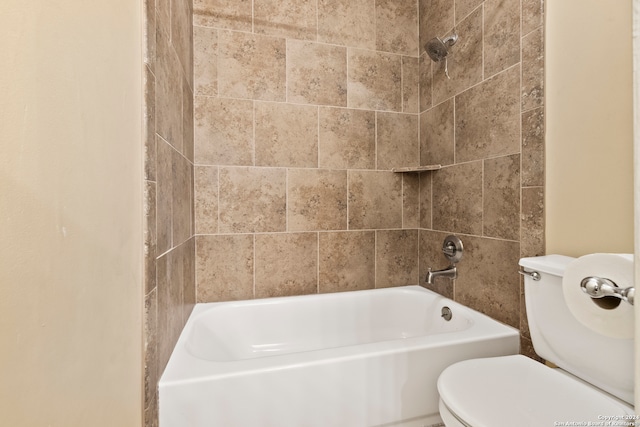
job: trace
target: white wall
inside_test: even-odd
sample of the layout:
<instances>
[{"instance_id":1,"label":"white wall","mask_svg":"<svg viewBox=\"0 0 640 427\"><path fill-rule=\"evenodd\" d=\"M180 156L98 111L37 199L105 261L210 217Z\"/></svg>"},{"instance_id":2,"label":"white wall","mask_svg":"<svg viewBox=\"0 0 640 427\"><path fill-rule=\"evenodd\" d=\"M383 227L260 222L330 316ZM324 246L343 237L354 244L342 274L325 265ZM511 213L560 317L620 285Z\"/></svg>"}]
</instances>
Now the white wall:
<instances>
[{"instance_id":1,"label":"white wall","mask_svg":"<svg viewBox=\"0 0 640 427\"><path fill-rule=\"evenodd\" d=\"M141 261L142 239L141 81L142 77L141 2L136 0L116 0L93 2L74 0L2 0L0 7L0 227L0 426L139 426L141 422L142 358L142 300Z\"/></svg>"},{"instance_id":2,"label":"white wall","mask_svg":"<svg viewBox=\"0 0 640 427\"><path fill-rule=\"evenodd\" d=\"M546 137L546 252L575 256L596 252L633 252L633 147L631 17L631 0L551 0L546 2L545 67Z\"/></svg>"}]
</instances>

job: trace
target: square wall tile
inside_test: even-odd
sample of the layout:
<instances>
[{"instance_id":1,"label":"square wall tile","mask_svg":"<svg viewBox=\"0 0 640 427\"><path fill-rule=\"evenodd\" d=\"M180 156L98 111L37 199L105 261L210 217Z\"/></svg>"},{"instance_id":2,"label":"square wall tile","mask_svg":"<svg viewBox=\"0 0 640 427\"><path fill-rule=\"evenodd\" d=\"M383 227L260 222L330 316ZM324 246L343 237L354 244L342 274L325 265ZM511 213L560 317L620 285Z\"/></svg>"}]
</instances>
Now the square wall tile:
<instances>
[{"instance_id":1,"label":"square wall tile","mask_svg":"<svg viewBox=\"0 0 640 427\"><path fill-rule=\"evenodd\" d=\"M155 0L156 25L156 29L162 29L165 34L169 35L170 31L170 21L171 15L170 4L170 0Z\"/></svg>"},{"instance_id":2,"label":"square wall tile","mask_svg":"<svg viewBox=\"0 0 640 427\"><path fill-rule=\"evenodd\" d=\"M523 278L521 278L521 282L519 287L520 289L520 322L519 326L521 338L531 339L530 331L526 309L526 304ZM521 346L521 353L525 354L523 350Z\"/></svg>"},{"instance_id":3,"label":"square wall tile","mask_svg":"<svg viewBox=\"0 0 640 427\"><path fill-rule=\"evenodd\" d=\"M520 99L518 91L520 75L520 66L515 66L470 89L456 97L455 114L456 162L463 162L520 152Z\"/></svg>"},{"instance_id":4,"label":"square wall tile","mask_svg":"<svg viewBox=\"0 0 640 427\"><path fill-rule=\"evenodd\" d=\"M217 89L218 79L217 74L218 34L216 29L204 27L194 26L193 30L194 56L194 91L196 95L217 96Z\"/></svg>"},{"instance_id":5,"label":"square wall tile","mask_svg":"<svg viewBox=\"0 0 640 427\"><path fill-rule=\"evenodd\" d=\"M253 124L253 101L195 96L195 127L194 134L195 142L194 153L195 163L203 165L253 165L254 149Z\"/></svg>"},{"instance_id":6,"label":"square wall tile","mask_svg":"<svg viewBox=\"0 0 640 427\"><path fill-rule=\"evenodd\" d=\"M402 228L402 176L391 172L379 171L352 171L348 174L348 209L349 229L369 229Z\"/></svg>"},{"instance_id":7,"label":"square wall tile","mask_svg":"<svg viewBox=\"0 0 640 427\"><path fill-rule=\"evenodd\" d=\"M419 281L418 238L418 229L414 230L380 230L376 231L376 288L397 286L416 285Z\"/></svg>"},{"instance_id":8,"label":"square wall tile","mask_svg":"<svg viewBox=\"0 0 640 427\"><path fill-rule=\"evenodd\" d=\"M319 166L323 168L344 169L375 169L375 112L362 110L335 108L320 108L319 115Z\"/></svg>"},{"instance_id":9,"label":"square wall tile","mask_svg":"<svg viewBox=\"0 0 640 427\"><path fill-rule=\"evenodd\" d=\"M168 361L182 329L184 325L182 308L183 302L183 269L182 265L183 259L179 255L179 250L175 248L158 258L157 267L158 286L157 287L157 319L158 331L162 331L158 343L158 350L159 372L163 371Z\"/></svg>"},{"instance_id":10,"label":"square wall tile","mask_svg":"<svg viewBox=\"0 0 640 427\"><path fill-rule=\"evenodd\" d=\"M181 245L193 235L192 213L193 199L193 165L185 158L175 151L173 151L172 156L172 218L171 222L172 226L172 238L173 246Z\"/></svg>"},{"instance_id":11,"label":"square wall tile","mask_svg":"<svg viewBox=\"0 0 640 427\"><path fill-rule=\"evenodd\" d=\"M281 233L277 234L259 234L255 236L255 282L257 298L308 294L317 293L317 280L318 238L317 233Z\"/></svg>"},{"instance_id":12,"label":"square wall tile","mask_svg":"<svg viewBox=\"0 0 640 427\"><path fill-rule=\"evenodd\" d=\"M318 108L311 106L264 102L255 102L255 161L257 166L308 167L318 167Z\"/></svg>"},{"instance_id":13,"label":"square wall tile","mask_svg":"<svg viewBox=\"0 0 640 427\"><path fill-rule=\"evenodd\" d=\"M194 166L195 222L195 234L215 234L218 230L218 168L210 166Z\"/></svg>"},{"instance_id":14,"label":"square wall tile","mask_svg":"<svg viewBox=\"0 0 640 427\"><path fill-rule=\"evenodd\" d=\"M406 113L418 113L420 110L420 59L416 57L402 56L402 98L403 106L402 111Z\"/></svg>"},{"instance_id":15,"label":"square wall tile","mask_svg":"<svg viewBox=\"0 0 640 427\"><path fill-rule=\"evenodd\" d=\"M318 41L339 45L369 49L375 49L375 2L368 0L318 0Z\"/></svg>"},{"instance_id":16,"label":"square wall tile","mask_svg":"<svg viewBox=\"0 0 640 427\"><path fill-rule=\"evenodd\" d=\"M338 170L298 169L289 169L288 174L288 231L343 230L347 229L347 172Z\"/></svg>"},{"instance_id":17,"label":"square wall tile","mask_svg":"<svg viewBox=\"0 0 640 427\"><path fill-rule=\"evenodd\" d=\"M155 77L149 67L145 65L144 74L144 121L143 126L144 148L144 180L156 181L156 124L155 101Z\"/></svg>"},{"instance_id":18,"label":"square wall tile","mask_svg":"<svg viewBox=\"0 0 640 427\"><path fill-rule=\"evenodd\" d=\"M271 101L286 101L286 39L241 32L229 31L220 31L218 35L219 44L218 61L218 89L220 96L236 98L244 98Z\"/></svg>"},{"instance_id":19,"label":"square wall tile","mask_svg":"<svg viewBox=\"0 0 640 427\"><path fill-rule=\"evenodd\" d=\"M173 245L172 213L173 193L173 163L172 161L175 151L168 143L157 136L157 166L156 201L156 252L155 256L167 252Z\"/></svg>"},{"instance_id":20,"label":"square wall tile","mask_svg":"<svg viewBox=\"0 0 640 427\"><path fill-rule=\"evenodd\" d=\"M415 56L418 56L418 9L416 0L376 0L375 4L376 14L376 50Z\"/></svg>"},{"instance_id":21,"label":"square wall tile","mask_svg":"<svg viewBox=\"0 0 640 427\"><path fill-rule=\"evenodd\" d=\"M420 211L419 213L420 217L419 228L432 229L432 188L433 172L420 173L420 197L419 195L420 202L419 207Z\"/></svg>"},{"instance_id":22,"label":"square wall tile","mask_svg":"<svg viewBox=\"0 0 640 427\"><path fill-rule=\"evenodd\" d=\"M420 53L424 52L424 46L430 40L435 37L441 38L451 30L455 26L454 17L454 0L418 0L419 10L419 18Z\"/></svg>"},{"instance_id":23,"label":"square wall tile","mask_svg":"<svg viewBox=\"0 0 640 427\"><path fill-rule=\"evenodd\" d=\"M273 168L220 168L219 175L219 233L241 233L286 231L286 170Z\"/></svg>"},{"instance_id":24,"label":"square wall tile","mask_svg":"<svg viewBox=\"0 0 640 427\"><path fill-rule=\"evenodd\" d=\"M544 187L528 187L522 189L521 237L521 257L528 257L544 255L545 251L544 205Z\"/></svg>"},{"instance_id":25,"label":"square wall tile","mask_svg":"<svg viewBox=\"0 0 640 427\"><path fill-rule=\"evenodd\" d=\"M373 110L402 111L402 67L401 56L387 53L366 50L348 49L348 56L349 65L348 74L348 106L352 108L359 108Z\"/></svg>"},{"instance_id":26,"label":"square wall tile","mask_svg":"<svg viewBox=\"0 0 640 427\"><path fill-rule=\"evenodd\" d=\"M156 29L157 25L156 12L156 0L144 0L143 23L143 40L144 38L143 48L144 62L148 69L153 72L155 68L156 50Z\"/></svg>"},{"instance_id":27,"label":"square wall tile","mask_svg":"<svg viewBox=\"0 0 640 427\"><path fill-rule=\"evenodd\" d=\"M543 0L522 0L522 34L525 35L542 26L544 22L544 4Z\"/></svg>"},{"instance_id":28,"label":"square wall tile","mask_svg":"<svg viewBox=\"0 0 640 427\"><path fill-rule=\"evenodd\" d=\"M315 40L317 31L317 13L316 0L254 0L254 33L265 34L289 38L305 40Z\"/></svg>"},{"instance_id":29,"label":"square wall tile","mask_svg":"<svg viewBox=\"0 0 640 427\"><path fill-rule=\"evenodd\" d=\"M193 15L192 0L172 0L170 5L171 9L171 43L178 57L185 76L188 82L189 86L193 86L193 37L192 33L193 23Z\"/></svg>"},{"instance_id":30,"label":"square wall tile","mask_svg":"<svg viewBox=\"0 0 640 427\"><path fill-rule=\"evenodd\" d=\"M156 33L157 55L155 78L155 102L156 124L156 133L178 150L182 151L182 128L183 124L182 117L182 100L183 96L182 77L182 69L168 38L162 30L158 29Z\"/></svg>"},{"instance_id":31,"label":"square wall tile","mask_svg":"<svg viewBox=\"0 0 640 427\"><path fill-rule=\"evenodd\" d=\"M433 86L432 83L432 61L425 52L420 57L419 71L420 73L419 79L420 105L420 113L430 108L433 102L432 91Z\"/></svg>"},{"instance_id":32,"label":"square wall tile","mask_svg":"<svg viewBox=\"0 0 640 427\"><path fill-rule=\"evenodd\" d=\"M159 255L171 249L171 241L172 237L171 226L171 206L173 190L173 184L171 181L171 146L164 141L159 137L157 137L158 156L157 157L157 172L156 194L155 198L156 204L156 219L155 223L156 229L156 251L153 255L154 258Z\"/></svg>"},{"instance_id":33,"label":"square wall tile","mask_svg":"<svg viewBox=\"0 0 640 427\"><path fill-rule=\"evenodd\" d=\"M428 110L420 115L420 164L424 166L437 164L444 165L449 165L455 162L454 120L454 105L453 98L452 98Z\"/></svg>"},{"instance_id":34,"label":"square wall tile","mask_svg":"<svg viewBox=\"0 0 640 427\"><path fill-rule=\"evenodd\" d=\"M524 111L539 107L544 105L544 35L543 28L539 28L522 38L522 110Z\"/></svg>"},{"instance_id":35,"label":"square wall tile","mask_svg":"<svg viewBox=\"0 0 640 427\"><path fill-rule=\"evenodd\" d=\"M388 170L395 168L414 166L419 166L418 116L411 114L393 113L377 112L377 169L382 170Z\"/></svg>"},{"instance_id":36,"label":"square wall tile","mask_svg":"<svg viewBox=\"0 0 640 427\"><path fill-rule=\"evenodd\" d=\"M154 290L145 296L144 301L144 365L144 406L146 410L151 407L157 398L157 385L159 380L157 347L158 345L157 305L157 289L152 289Z\"/></svg>"},{"instance_id":37,"label":"square wall tile","mask_svg":"<svg viewBox=\"0 0 640 427\"><path fill-rule=\"evenodd\" d=\"M182 259L181 266L183 270L182 309L182 325L186 324L186 322L191 314L196 302L195 255L195 237L192 237L179 247Z\"/></svg>"},{"instance_id":38,"label":"square wall tile","mask_svg":"<svg viewBox=\"0 0 640 427\"><path fill-rule=\"evenodd\" d=\"M210 27L247 31L251 31L252 27L252 0L194 0L194 16L193 20L195 25Z\"/></svg>"},{"instance_id":39,"label":"square wall tile","mask_svg":"<svg viewBox=\"0 0 640 427\"><path fill-rule=\"evenodd\" d=\"M403 173L403 215L402 228L406 229L411 228L420 228L420 174L412 173Z\"/></svg>"},{"instance_id":40,"label":"square wall tile","mask_svg":"<svg viewBox=\"0 0 640 427\"><path fill-rule=\"evenodd\" d=\"M437 104L465 90L482 81L483 75L483 45L482 8L478 8L455 27L459 38L455 45L451 47L446 60L432 64L433 86L433 103ZM450 78L447 77L447 70ZM445 36L451 33L441 35Z\"/></svg>"},{"instance_id":41,"label":"square wall tile","mask_svg":"<svg viewBox=\"0 0 640 427\"><path fill-rule=\"evenodd\" d=\"M544 186L544 180L545 155L544 136L544 108L542 107L522 113L522 162L523 166L522 175L522 186Z\"/></svg>"},{"instance_id":42,"label":"square wall tile","mask_svg":"<svg viewBox=\"0 0 640 427\"><path fill-rule=\"evenodd\" d=\"M520 236L520 154L484 160L483 210L483 236L512 240L519 240Z\"/></svg>"},{"instance_id":43,"label":"square wall tile","mask_svg":"<svg viewBox=\"0 0 640 427\"><path fill-rule=\"evenodd\" d=\"M287 101L293 103L340 106L347 107L347 49L343 47L324 44L293 40L287 40Z\"/></svg>"},{"instance_id":44,"label":"square wall tile","mask_svg":"<svg viewBox=\"0 0 640 427\"><path fill-rule=\"evenodd\" d=\"M157 238L156 221L157 217L156 188L156 183L151 181L144 181L144 215L143 219L144 243L144 291L145 295L150 293L156 286L156 270Z\"/></svg>"},{"instance_id":45,"label":"square wall tile","mask_svg":"<svg viewBox=\"0 0 640 427\"><path fill-rule=\"evenodd\" d=\"M456 23L458 23L467 16L475 9L482 4L484 0L455 0L455 17ZM513 2L513 0L508 0Z\"/></svg>"},{"instance_id":46,"label":"square wall tile","mask_svg":"<svg viewBox=\"0 0 640 427\"><path fill-rule=\"evenodd\" d=\"M147 407L145 407L143 416L144 422L144 427L159 427L159 418L157 393L155 393L154 397Z\"/></svg>"},{"instance_id":47,"label":"square wall tile","mask_svg":"<svg viewBox=\"0 0 640 427\"><path fill-rule=\"evenodd\" d=\"M188 82L186 78L183 78L182 107L182 116L183 142L181 154L193 164L194 156L194 95L191 87L192 83Z\"/></svg>"},{"instance_id":48,"label":"square wall tile","mask_svg":"<svg viewBox=\"0 0 640 427\"><path fill-rule=\"evenodd\" d=\"M323 293L371 289L375 288L375 231L349 231L347 232L335 232L319 233L319 292Z\"/></svg>"},{"instance_id":49,"label":"square wall tile","mask_svg":"<svg viewBox=\"0 0 640 427\"><path fill-rule=\"evenodd\" d=\"M466 163L444 168L433 174L432 193L432 207L433 229L458 233L481 235L482 231L482 217L483 213L482 192L482 161Z\"/></svg>"},{"instance_id":50,"label":"square wall tile","mask_svg":"<svg viewBox=\"0 0 640 427\"><path fill-rule=\"evenodd\" d=\"M455 282L455 300L515 328L519 327L520 321L520 280L517 268L520 250L519 242L508 241L470 236L462 237L465 253L464 262L458 263L458 277Z\"/></svg>"},{"instance_id":51,"label":"square wall tile","mask_svg":"<svg viewBox=\"0 0 640 427\"><path fill-rule=\"evenodd\" d=\"M236 300L252 299L254 295L253 285L254 269L254 235L243 234L239 235L195 236L196 250L196 276L197 302L214 302Z\"/></svg>"},{"instance_id":52,"label":"square wall tile","mask_svg":"<svg viewBox=\"0 0 640 427\"><path fill-rule=\"evenodd\" d=\"M520 58L520 5L518 1L496 0L485 0L484 5L484 77L493 75L519 62Z\"/></svg>"}]
</instances>

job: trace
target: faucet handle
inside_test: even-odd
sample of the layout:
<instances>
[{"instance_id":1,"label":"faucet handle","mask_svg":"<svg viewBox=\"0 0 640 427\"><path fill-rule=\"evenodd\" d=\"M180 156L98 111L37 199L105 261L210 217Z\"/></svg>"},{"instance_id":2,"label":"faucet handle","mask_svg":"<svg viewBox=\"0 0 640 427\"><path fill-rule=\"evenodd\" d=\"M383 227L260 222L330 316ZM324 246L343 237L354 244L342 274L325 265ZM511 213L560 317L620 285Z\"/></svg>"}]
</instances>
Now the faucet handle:
<instances>
[{"instance_id":1,"label":"faucet handle","mask_svg":"<svg viewBox=\"0 0 640 427\"><path fill-rule=\"evenodd\" d=\"M447 259L453 264L457 263L462 259L463 251L463 245L461 240L457 236L453 235L448 235L445 239L443 243L442 251Z\"/></svg>"},{"instance_id":2,"label":"faucet handle","mask_svg":"<svg viewBox=\"0 0 640 427\"><path fill-rule=\"evenodd\" d=\"M456 249L455 244L452 243L454 242L446 242L443 246L442 251L447 257L451 257L455 256L457 250Z\"/></svg>"}]
</instances>

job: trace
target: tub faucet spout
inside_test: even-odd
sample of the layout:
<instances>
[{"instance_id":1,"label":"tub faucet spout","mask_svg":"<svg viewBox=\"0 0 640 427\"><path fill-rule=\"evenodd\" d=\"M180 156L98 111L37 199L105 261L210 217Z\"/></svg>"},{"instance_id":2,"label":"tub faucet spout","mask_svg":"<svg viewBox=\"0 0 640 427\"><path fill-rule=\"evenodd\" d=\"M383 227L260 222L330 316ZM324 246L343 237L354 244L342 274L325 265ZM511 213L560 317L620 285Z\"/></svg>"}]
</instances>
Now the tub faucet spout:
<instances>
[{"instance_id":1,"label":"tub faucet spout","mask_svg":"<svg viewBox=\"0 0 640 427\"><path fill-rule=\"evenodd\" d=\"M453 264L446 268L441 270L433 271L429 267L426 279L426 284L433 284L434 279L437 277L445 277L453 279L457 278L457 267Z\"/></svg>"}]
</instances>

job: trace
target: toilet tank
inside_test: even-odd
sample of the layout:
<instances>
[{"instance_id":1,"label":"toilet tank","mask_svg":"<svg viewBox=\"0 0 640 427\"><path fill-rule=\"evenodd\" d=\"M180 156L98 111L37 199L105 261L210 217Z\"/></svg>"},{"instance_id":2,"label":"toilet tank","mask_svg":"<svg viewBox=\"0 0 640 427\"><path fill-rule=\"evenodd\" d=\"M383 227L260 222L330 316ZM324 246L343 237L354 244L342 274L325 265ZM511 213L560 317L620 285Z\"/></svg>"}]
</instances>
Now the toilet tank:
<instances>
[{"instance_id":1,"label":"toilet tank","mask_svg":"<svg viewBox=\"0 0 640 427\"><path fill-rule=\"evenodd\" d=\"M527 317L533 345L536 352L539 356L581 379L633 405L634 372L633 357L633 340L613 338L602 335L586 327L573 316L566 305L562 288L562 277L567 265L576 258L559 255L548 255L538 257L522 258L519 264L528 272L535 271L540 274L540 280L536 281L529 275L524 276Z\"/></svg>"}]
</instances>

